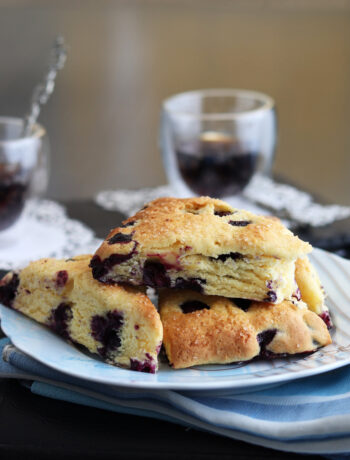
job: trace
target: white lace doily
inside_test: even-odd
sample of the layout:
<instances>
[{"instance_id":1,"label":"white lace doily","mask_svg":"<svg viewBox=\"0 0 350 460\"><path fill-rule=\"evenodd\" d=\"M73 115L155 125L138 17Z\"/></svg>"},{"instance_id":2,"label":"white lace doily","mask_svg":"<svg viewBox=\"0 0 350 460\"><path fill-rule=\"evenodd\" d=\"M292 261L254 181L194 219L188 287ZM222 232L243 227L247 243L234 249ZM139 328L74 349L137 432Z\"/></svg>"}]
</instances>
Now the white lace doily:
<instances>
[{"instance_id":1,"label":"white lace doily","mask_svg":"<svg viewBox=\"0 0 350 460\"><path fill-rule=\"evenodd\" d=\"M70 219L67 215L64 207L53 201L37 199L32 199L28 201L21 217L16 224L7 230L0 233L0 269L8 270L20 268L26 265L31 261L44 257L49 257L64 258L73 256L78 254L91 253L96 250L101 241L94 236L94 232L84 224L76 220Z\"/></svg>"},{"instance_id":2,"label":"white lace doily","mask_svg":"<svg viewBox=\"0 0 350 460\"><path fill-rule=\"evenodd\" d=\"M336 221L344 219L350 216L350 207L333 204L334 205L324 205L314 202L311 195L292 186L275 182L267 177L256 175L244 191L244 196L248 199L255 202L276 214L289 220L292 226L299 225L309 225L315 227L327 225Z\"/></svg>"},{"instance_id":3,"label":"white lace doily","mask_svg":"<svg viewBox=\"0 0 350 460\"><path fill-rule=\"evenodd\" d=\"M309 194L289 185L278 183L264 176L256 175L241 195L223 198L232 206L241 209L245 209L257 214L276 215L289 227L295 227L299 225L308 225L316 227L326 225L338 220L344 219L350 216L350 207L335 205L322 205L313 201ZM163 196L181 196L169 185L152 188L146 188L135 190L112 190L99 192L95 198L96 203L107 210L116 210L130 216L140 209L147 202Z\"/></svg>"},{"instance_id":4,"label":"white lace doily","mask_svg":"<svg viewBox=\"0 0 350 460\"><path fill-rule=\"evenodd\" d=\"M102 191L97 194L95 198L96 203L105 209L110 210L117 210L125 215L130 216L134 214L148 202L160 197L166 197L173 196L184 197L176 192L170 185L166 185L153 188L144 188L136 190L126 190ZM233 207L245 209L255 213L262 214L267 213L267 210L251 202L244 197L240 196L241 197L226 197L225 201L229 202Z\"/></svg>"}]
</instances>

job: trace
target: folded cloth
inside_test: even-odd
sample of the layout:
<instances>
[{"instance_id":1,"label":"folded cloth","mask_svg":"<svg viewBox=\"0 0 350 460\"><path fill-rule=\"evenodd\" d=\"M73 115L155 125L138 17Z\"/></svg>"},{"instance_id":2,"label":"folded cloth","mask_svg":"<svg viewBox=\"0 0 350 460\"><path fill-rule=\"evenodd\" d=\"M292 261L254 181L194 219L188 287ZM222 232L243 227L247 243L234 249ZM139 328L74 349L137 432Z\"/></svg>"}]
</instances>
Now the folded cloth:
<instances>
[{"instance_id":1,"label":"folded cloth","mask_svg":"<svg viewBox=\"0 0 350 460\"><path fill-rule=\"evenodd\" d=\"M327 373L258 391L242 394L232 394L228 391L222 392L183 392L166 390L160 391L145 390L105 385L72 377L51 369L29 357L14 347L8 338L0 339L0 377L24 380L33 393L48 397L117 412L156 418L275 449L299 453L319 454L332 458L347 458L350 453L350 366Z\"/></svg>"}]
</instances>

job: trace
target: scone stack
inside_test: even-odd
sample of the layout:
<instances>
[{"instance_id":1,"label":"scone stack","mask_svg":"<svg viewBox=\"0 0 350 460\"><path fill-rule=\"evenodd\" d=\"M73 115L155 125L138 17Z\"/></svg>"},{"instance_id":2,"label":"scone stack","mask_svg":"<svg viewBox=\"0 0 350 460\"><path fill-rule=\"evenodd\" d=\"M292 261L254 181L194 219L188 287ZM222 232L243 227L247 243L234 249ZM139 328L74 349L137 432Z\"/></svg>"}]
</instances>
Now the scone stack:
<instances>
[{"instance_id":1,"label":"scone stack","mask_svg":"<svg viewBox=\"0 0 350 460\"><path fill-rule=\"evenodd\" d=\"M176 369L202 364L240 362L260 358L265 359L312 352L332 342L328 330L331 324L319 279L307 257L312 248L285 228L278 219L258 216L232 208L222 201L204 197L187 199L162 198L152 202L111 232L93 257L86 256L66 261L40 260L18 273L10 273L0 283L0 301L47 325L71 341L82 345L108 362L141 371L154 372L157 368L157 357L162 341L170 364ZM159 296L159 314L144 292L146 287L155 288Z\"/></svg>"},{"instance_id":2,"label":"scone stack","mask_svg":"<svg viewBox=\"0 0 350 460\"><path fill-rule=\"evenodd\" d=\"M325 321L330 321L320 282L307 257L312 248L285 228L278 219L253 215L248 212L234 209L222 201L203 197L187 199L162 198L151 202L135 215L126 220L121 227L112 230L91 261L93 277L103 282L126 283L136 286L147 286L157 289L159 293L159 309L164 331L163 343L170 363L174 368L182 368L202 364L247 361L258 357L269 358L311 352L330 343L331 339Z\"/></svg>"}]
</instances>

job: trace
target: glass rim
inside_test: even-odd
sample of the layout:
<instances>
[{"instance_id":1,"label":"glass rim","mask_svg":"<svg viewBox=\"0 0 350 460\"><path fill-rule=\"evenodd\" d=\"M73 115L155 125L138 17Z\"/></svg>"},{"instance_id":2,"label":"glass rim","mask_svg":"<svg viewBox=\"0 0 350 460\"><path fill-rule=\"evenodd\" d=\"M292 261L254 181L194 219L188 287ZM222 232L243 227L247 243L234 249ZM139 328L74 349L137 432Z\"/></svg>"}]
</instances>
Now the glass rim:
<instances>
[{"instance_id":1,"label":"glass rim","mask_svg":"<svg viewBox=\"0 0 350 460\"><path fill-rule=\"evenodd\" d=\"M27 141L33 139L40 139L46 135L46 130L40 123L35 123L33 126L31 135L14 139L2 140L0 138L0 145L19 144ZM23 126L24 119L15 117L10 117L0 116L0 125L10 124Z\"/></svg>"},{"instance_id":2,"label":"glass rim","mask_svg":"<svg viewBox=\"0 0 350 460\"><path fill-rule=\"evenodd\" d=\"M170 114L182 117L186 117L201 120L231 120L259 115L274 108L275 102L273 98L264 93L252 90L240 89L232 89L225 88L221 89L211 89L193 90L175 94L165 99L162 104L163 109ZM192 95L205 96L213 97L217 96L222 97L228 96L229 97L244 97L260 101L262 105L256 108L235 113L233 112L211 113L201 113L197 114L187 111L179 109L170 108L171 103L179 97L188 96Z\"/></svg>"}]
</instances>

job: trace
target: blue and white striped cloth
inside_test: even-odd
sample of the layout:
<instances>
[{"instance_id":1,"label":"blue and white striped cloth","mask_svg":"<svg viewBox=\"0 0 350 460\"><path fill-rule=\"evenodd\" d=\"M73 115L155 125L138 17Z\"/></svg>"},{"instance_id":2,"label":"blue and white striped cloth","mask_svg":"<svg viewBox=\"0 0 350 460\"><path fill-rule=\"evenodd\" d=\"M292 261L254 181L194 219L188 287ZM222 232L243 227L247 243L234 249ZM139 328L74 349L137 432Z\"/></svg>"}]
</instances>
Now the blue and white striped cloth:
<instances>
[{"instance_id":1,"label":"blue and white striped cloth","mask_svg":"<svg viewBox=\"0 0 350 460\"><path fill-rule=\"evenodd\" d=\"M117 412L157 418L275 449L300 453L319 454L335 459L346 457L350 454L350 366L327 373L262 390L239 395L235 394L212 392L195 392L155 391L116 387L98 384L71 377L48 368L18 350L6 338L0 340L0 377L19 379L29 381L29 387L33 393L48 397Z\"/></svg>"}]
</instances>

